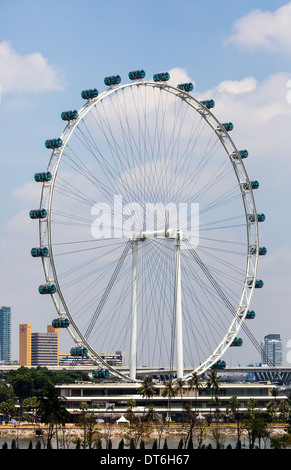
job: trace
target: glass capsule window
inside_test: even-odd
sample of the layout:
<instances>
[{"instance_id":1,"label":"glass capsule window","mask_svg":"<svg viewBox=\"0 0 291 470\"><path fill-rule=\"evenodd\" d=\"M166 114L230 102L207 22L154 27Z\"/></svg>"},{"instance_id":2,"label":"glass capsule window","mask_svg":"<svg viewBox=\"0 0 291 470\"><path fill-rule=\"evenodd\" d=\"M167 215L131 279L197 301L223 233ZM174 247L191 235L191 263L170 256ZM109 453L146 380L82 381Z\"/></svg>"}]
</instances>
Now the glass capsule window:
<instances>
[{"instance_id":1,"label":"glass capsule window","mask_svg":"<svg viewBox=\"0 0 291 470\"><path fill-rule=\"evenodd\" d=\"M35 247L31 249L31 256L36 257L41 257L48 256L49 252L47 247Z\"/></svg>"},{"instance_id":2,"label":"glass capsule window","mask_svg":"<svg viewBox=\"0 0 291 470\"><path fill-rule=\"evenodd\" d=\"M38 289L40 294L54 294L56 291L56 286L53 284L49 284L51 285L40 285Z\"/></svg>"},{"instance_id":3,"label":"glass capsule window","mask_svg":"<svg viewBox=\"0 0 291 470\"><path fill-rule=\"evenodd\" d=\"M33 219L42 219L46 217L47 215L47 211L44 209L34 209L36 210L31 210L29 213L30 218Z\"/></svg>"},{"instance_id":4,"label":"glass capsule window","mask_svg":"<svg viewBox=\"0 0 291 470\"><path fill-rule=\"evenodd\" d=\"M62 140L63 139L57 138L55 139L50 139L45 141L45 144L46 148L51 149L55 149L61 147L63 143Z\"/></svg>"},{"instance_id":5,"label":"glass capsule window","mask_svg":"<svg viewBox=\"0 0 291 470\"><path fill-rule=\"evenodd\" d=\"M190 81L189 83L179 84L177 87L178 89L188 92L192 91L194 88L193 84Z\"/></svg>"},{"instance_id":6,"label":"glass capsule window","mask_svg":"<svg viewBox=\"0 0 291 470\"><path fill-rule=\"evenodd\" d=\"M214 100L210 99L211 100L207 100L201 101L201 104L204 106L208 109L214 108L215 104Z\"/></svg>"},{"instance_id":7,"label":"glass capsule window","mask_svg":"<svg viewBox=\"0 0 291 470\"><path fill-rule=\"evenodd\" d=\"M98 91L95 87L94 89L83 90L81 93L81 97L86 100L91 99L92 99L98 96Z\"/></svg>"},{"instance_id":8,"label":"glass capsule window","mask_svg":"<svg viewBox=\"0 0 291 470\"><path fill-rule=\"evenodd\" d=\"M248 311L245 318L248 319L254 319L255 317L255 313L252 309L251 311Z\"/></svg>"},{"instance_id":9,"label":"glass capsule window","mask_svg":"<svg viewBox=\"0 0 291 470\"><path fill-rule=\"evenodd\" d=\"M141 79L145 78L145 71L143 70L139 70L135 71L129 72L128 76L130 80L134 80Z\"/></svg>"},{"instance_id":10,"label":"glass capsule window","mask_svg":"<svg viewBox=\"0 0 291 470\"><path fill-rule=\"evenodd\" d=\"M78 112L76 110L72 110L70 111L66 111L61 113L61 117L64 121L68 121L77 119L78 117Z\"/></svg>"},{"instance_id":11,"label":"glass capsule window","mask_svg":"<svg viewBox=\"0 0 291 470\"><path fill-rule=\"evenodd\" d=\"M84 347L79 348L77 347L75 348L71 348L70 353L73 356L86 356L88 354L88 350Z\"/></svg>"},{"instance_id":12,"label":"glass capsule window","mask_svg":"<svg viewBox=\"0 0 291 470\"><path fill-rule=\"evenodd\" d=\"M164 82L169 80L170 78L170 74L167 72L164 72L156 74L153 76L153 80L156 82Z\"/></svg>"},{"instance_id":13,"label":"glass capsule window","mask_svg":"<svg viewBox=\"0 0 291 470\"><path fill-rule=\"evenodd\" d=\"M121 77L118 75L114 76L105 77L104 80L105 85L110 86L116 85L120 84L121 80Z\"/></svg>"},{"instance_id":14,"label":"glass capsule window","mask_svg":"<svg viewBox=\"0 0 291 470\"><path fill-rule=\"evenodd\" d=\"M40 173L36 173L34 176L34 180L37 182L43 182L50 181L52 178L52 174L49 172L42 172Z\"/></svg>"}]
</instances>

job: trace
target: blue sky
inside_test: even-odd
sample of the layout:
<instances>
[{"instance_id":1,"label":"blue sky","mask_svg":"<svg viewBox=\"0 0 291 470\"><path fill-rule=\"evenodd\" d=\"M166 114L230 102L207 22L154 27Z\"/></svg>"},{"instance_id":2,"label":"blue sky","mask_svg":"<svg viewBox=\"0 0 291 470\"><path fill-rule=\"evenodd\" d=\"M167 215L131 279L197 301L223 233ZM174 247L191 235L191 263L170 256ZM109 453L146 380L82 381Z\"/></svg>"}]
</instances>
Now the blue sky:
<instances>
[{"instance_id":1,"label":"blue sky","mask_svg":"<svg viewBox=\"0 0 291 470\"><path fill-rule=\"evenodd\" d=\"M103 78L108 75L118 74L126 81L128 71L143 68L149 77L159 71L177 69L195 83L195 92L200 96L212 94L217 104L215 114L222 120L227 119L235 123L233 138L239 147L249 148L251 157L247 163L248 174L260 181L260 189L256 196L258 210L266 213L267 218L260 235L262 242L269 249L268 257L260 262L260 276L265 282L264 291L255 296L252 304L258 315L251 328L258 342L268 333L280 333L283 340L285 364L288 350L287 343L291 337L290 316L291 251L290 246L290 139L291 101L288 97L291 83L290 57L291 53L291 3L276 0L214 1L146 1L60 1L1 0L0 67L1 100L0 111L1 135L1 209L0 248L1 270L0 303L13 307L13 358L18 358L18 323L31 323L33 331L44 331L52 316L53 304L39 297L37 287L43 276L42 269L30 257L30 248L36 244L38 234L36 226L32 224L27 215L29 210L37 206L39 188L34 187L33 174L46 168L49 155L43 144L46 139L58 136L64 127L60 117L61 112L68 109L79 109L83 104L80 94L81 90L94 87L104 89ZM258 352L245 349L239 352L236 361L243 364L251 360L259 361Z\"/></svg>"}]
</instances>

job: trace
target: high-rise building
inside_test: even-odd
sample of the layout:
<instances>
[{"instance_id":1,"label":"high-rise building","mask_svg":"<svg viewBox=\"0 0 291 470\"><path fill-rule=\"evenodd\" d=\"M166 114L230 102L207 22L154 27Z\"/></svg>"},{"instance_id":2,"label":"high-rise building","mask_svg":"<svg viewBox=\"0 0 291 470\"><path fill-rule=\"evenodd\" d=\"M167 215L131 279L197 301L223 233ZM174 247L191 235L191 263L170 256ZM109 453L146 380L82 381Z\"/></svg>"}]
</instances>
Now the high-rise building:
<instances>
[{"instance_id":1,"label":"high-rise building","mask_svg":"<svg viewBox=\"0 0 291 470\"><path fill-rule=\"evenodd\" d=\"M0 309L0 361L5 364L10 364L11 360L11 307L2 306Z\"/></svg>"},{"instance_id":2,"label":"high-rise building","mask_svg":"<svg viewBox=\"0 0 291 470\"><path fill-rule=\"evenodd\" d=\"M47 333L31 333L31 325L25 324L27 325L20 325L20 343L19 345L20 355L19 359L20 365L29 366L46 366L59 365L59 330L55 329L50 325L47 326Z\"/></svg>"},{"instance_id":3,"label":"high-rise building","mask_svg":"<svg viewBox=\"0 0 291 470\"><path fill-rule=\"evenodd\" d=\"M19 327L19 362L20 366L31 366L31 324L20 324Z\"/></svg>"},{"instance_id":4,"label":"high-rise building","mask_svg":"<svg viewBox=\"0 0 291 470\"><path fill-rule=\"evenodd\" d=\"M274 367L278 366L282 366L282 342L279 334L270 334L265 336L262 345L262 364L266 364L270 365L271 363Z\"/></svg>"}]
</instances>

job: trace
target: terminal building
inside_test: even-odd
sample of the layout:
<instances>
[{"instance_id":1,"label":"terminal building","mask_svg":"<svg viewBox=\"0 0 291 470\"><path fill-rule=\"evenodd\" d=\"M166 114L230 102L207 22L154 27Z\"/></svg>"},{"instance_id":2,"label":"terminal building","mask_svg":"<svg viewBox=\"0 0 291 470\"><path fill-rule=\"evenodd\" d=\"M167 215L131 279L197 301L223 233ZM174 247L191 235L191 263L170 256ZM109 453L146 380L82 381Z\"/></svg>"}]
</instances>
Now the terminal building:
<instances>
[{"instance_id":1,"label":"terminal building","mask_svg":"<svg viewBox=\"0 0 291 470\"><path fill-rule=\"evenodd\" d=\"M215 409L212 399L213 390L205 385L199 390L191 390L185 385L183 393L179 392L176 396L169 399L168 395L162 396L166 385L162 383L155 384L155 394L150 400L139 394L140 383L113 383L102 381L98 382L86 382L56 386L71 416L71 420L73 423L81 412L80 404L84 402L88 404L91 411L96 413L96 418L106 418L116 419L126 414L130 404L134 399L135 405L132 411L137 415L141 416L146 412L146 408L149 404L153 405L156 412L165 420L170 415L172 421L182 422L185 405L190 405L191 409L200 413L207 418ZM218 394L220 403L219 409L224 412L229 405L231 397L236 396L239 402L241 412L247 410L249 400L253 398L261 409L266 409L268 403L275 400L287 399L285 395L272 396L272 389L276 386L269 382L261 383L221 383Z\"/></svg>"}]
</instances>

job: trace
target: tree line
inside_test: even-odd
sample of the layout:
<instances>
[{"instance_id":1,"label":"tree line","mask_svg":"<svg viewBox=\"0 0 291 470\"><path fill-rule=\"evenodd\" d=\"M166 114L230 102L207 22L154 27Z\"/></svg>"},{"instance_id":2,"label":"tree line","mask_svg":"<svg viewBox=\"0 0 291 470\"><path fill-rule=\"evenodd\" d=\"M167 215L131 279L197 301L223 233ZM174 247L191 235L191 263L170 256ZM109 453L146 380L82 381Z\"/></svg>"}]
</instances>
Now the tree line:
<instances>
[{"instance_id":1,"label":"tree line","mask_svg":"<svg viewBox=\"0 0 291 470\"><path fill-rule=\"evenodd\" d=\"M187 382L180 380L166 380L162 395L168 398L167 417L161 415L155 408L153 399L157 392L155 383L151 377L145 377L140 384L138 394L144 398L146 403L142 414L136 412L136 403L133 399L128 401L125 416L131 425L124 428L124 439L120 440L119 448L123 447L125 442L132 448L143 448L151 435L154 427L158 436L154 441L154 448L167 448L167 438L162 446L162 437L171 423L171 400L178 395L182 398L185 390L196 390L197 396L203 387L211 390L209 405L211 413L206 416L201 416L201 410L195 408L195 399L191 405L185 404L181 411L182 415L181 437L178 449L192 449L194 436L199 448L203 448L210 429L216 448L223 447L223 430L220 423L232 423L236 430L236 448L240 449L242 445L242 433L247 434L249 448L260 447L262 442L269 439L273 448L291 448L291 398L277 400L279 390L274 388L272 393L274 398L267 404L266 409L261 409L255 399L249 399L246 409L242 410L238 397L230 397L227 407L222 410L220 399L220 380L216 371L212 370L203 380L195 372ZM0 383L0 412L5 420L14 417L22 419L25 412L29 413L30 419L47 425L44 444L44 448L51 448L53 436L57 442L58 447L62 441L63 447L72 443L68 437L65 426L70 420L70 415L56 389L56 385L73 383L77 381L90 381L89 376L82 371L64 370L55 372L43 367L32 369L21 367L18 369L3 373ZM102 448L101 441L105 440L106 449L111 447L112 430L115 420L110 418L114 411L114 406L109 410L108 417L102 428L102 435L96 428L96 420L100 413L98 409L82 401L77 424L83 431L83 438L75 442L77 448ZM279 437L270 439L272 424L284 423L286 433Z\"/></svg>"}]
</instances>

